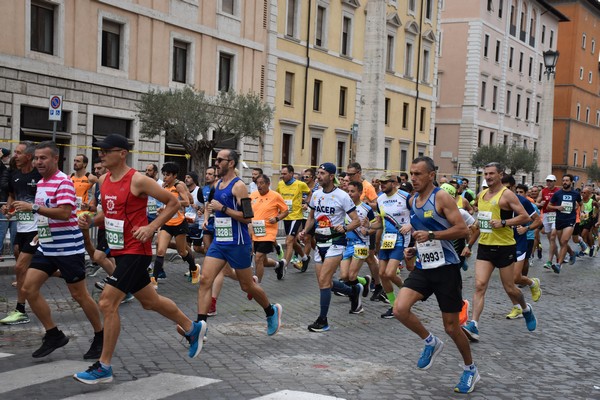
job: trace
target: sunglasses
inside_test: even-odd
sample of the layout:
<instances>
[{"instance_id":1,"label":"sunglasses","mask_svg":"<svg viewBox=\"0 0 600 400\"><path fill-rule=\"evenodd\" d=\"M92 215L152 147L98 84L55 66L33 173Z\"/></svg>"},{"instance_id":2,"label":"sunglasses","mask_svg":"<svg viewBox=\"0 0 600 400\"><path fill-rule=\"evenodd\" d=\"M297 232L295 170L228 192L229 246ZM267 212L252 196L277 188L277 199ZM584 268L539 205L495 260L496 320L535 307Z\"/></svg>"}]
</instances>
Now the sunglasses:
<instances>
[{"instance_id":1,"label":"sunglasses","mask_svg":"<svg viewBox=\"0 0 600 400\"><path fill-rule=\"evenodd\" d=\"M232 159L216 158L215 161L217 163L221 163L223 161L229 161Z\"/></svg>"},{"instance_id":2,"label":"sunglasses","mask_svg":"<svg viewBox=\"0 0 600 400\"><path fill-rule=\"evenodd\" d=\"M118 148L114 148L112 149L99 149L98 152L100 154L110 154L110 153L123 150L123 149Z\"/></svg>"}]
</instances>

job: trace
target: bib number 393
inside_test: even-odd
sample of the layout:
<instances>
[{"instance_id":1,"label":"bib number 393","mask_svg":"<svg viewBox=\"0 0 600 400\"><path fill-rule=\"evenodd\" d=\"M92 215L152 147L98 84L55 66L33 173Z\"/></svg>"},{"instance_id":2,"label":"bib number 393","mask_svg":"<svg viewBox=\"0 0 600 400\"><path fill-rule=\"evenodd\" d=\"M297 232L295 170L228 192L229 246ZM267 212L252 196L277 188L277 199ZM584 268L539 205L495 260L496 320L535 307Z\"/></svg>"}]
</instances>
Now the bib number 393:
<instances>
[{"instance_id":1,"label":"bib number 393","mask_svg":"<svg viewBox=\"0 0 600 400\"><path fill-rule=\"evenodd\" d=\"M215 233L217 242L222 242L233 241L232 222L231 217L220 217L215 219Z\"/></svg>"},{"instance_id":2,"label":"bib number 393","mask_svg":"<svg viewBox=\"0 0 600 400\"><path fill-rule=\"evenodd\" d=\"M107 242L110 249L117 250L124 249L124 221L110 218L105 218L105 225Z\"/></svg>"}]
</instances>

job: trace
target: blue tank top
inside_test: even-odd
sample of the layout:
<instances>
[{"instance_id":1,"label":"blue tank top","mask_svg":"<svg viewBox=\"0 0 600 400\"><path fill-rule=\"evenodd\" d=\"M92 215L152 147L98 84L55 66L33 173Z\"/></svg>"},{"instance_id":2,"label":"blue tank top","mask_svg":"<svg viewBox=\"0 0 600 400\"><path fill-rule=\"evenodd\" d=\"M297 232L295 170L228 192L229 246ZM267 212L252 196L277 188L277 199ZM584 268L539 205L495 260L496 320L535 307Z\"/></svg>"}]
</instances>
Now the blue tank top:
<instances>
[{"instance_id":1,"label":"blue tank top","mask_svg":"<svg viewBox=\"0 0 600 400\"><path fill-rule=\"evenodd\" d=\"M223 213L219 210L215 210L215 242L220 245L250 245L251 242L248 230L248 225L240 222ZM233 187L236 182L240 180L240 177L235 177L224 189L220 189L221 180L219 180L215 188L214 195L214 199L231 209L237 211L239 210L236 199L232 192ZM217 218L228 218L231 222L232 231L231 232L232 239L224 241L218 240L219 234L217 231Z\"/></svg>"},{"instance_id":2,"label":"blue tank top","mask_svg":"<svg viewBox=\"0 0 600 400\"><path fill-rule=\"evenodd\" d=\"M419 195L418 192L413 198L410 213L410 218L411 224L414 230L434 231L446 230L452 226L447 219L438 214L435 205L435 195L441 189L436 186L423 206L420 208L416 206L416 201ZM453 242L448 240L440 240L444 253L444 257L447 264L458 264L460 260L454 248ZM419 258L417 258L416 267L422 269Z\"/></svg>"}]
</instances>

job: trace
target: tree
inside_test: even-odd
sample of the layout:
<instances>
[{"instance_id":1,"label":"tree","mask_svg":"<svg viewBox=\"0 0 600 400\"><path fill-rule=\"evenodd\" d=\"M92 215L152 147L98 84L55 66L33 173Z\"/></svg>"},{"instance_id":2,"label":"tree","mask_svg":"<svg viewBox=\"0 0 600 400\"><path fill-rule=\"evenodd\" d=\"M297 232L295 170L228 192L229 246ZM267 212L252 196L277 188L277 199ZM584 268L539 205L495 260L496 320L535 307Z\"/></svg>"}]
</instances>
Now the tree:
<instances>
[{"instance_id":1,"label":"tree","mask_svg":"<svg viewBox=\"0 0 600 400\"><path fill-rule=\"evenodd\" d=\"M217 96L209 97L203 91L197 92L188 86L182 89L163 91L151 90L141 96L141 100L138 104L138 114L141 124L141 135L145 138L152 138L164 134L168 142L181 144L191 158L191 168L202 176L210 161L212 151L217 148L224 147L241 138L259 138L271 122L273 114L272 108L263 102L256 93L238 94L232 91L220 92Z\"/></svg>"},{"instance_id":2,"label":"tree","mask_svg":"<svg viewBox=\"0 0 600 400\"><path fill-rule=\"evenodd\" d=\"M596 182L600 180L600 168L596 162L592 163L589 167L587 167L586 171L588 178L589 181Z\"/></svg>"},{"instance_id":3,"label":"tree","mask_svg":"<svg viewBox=\"0 0 600 400\"><path fill-rule=\"evenodd\" d=\"M471 165L475 168L482 168L487 164L491 162L497 162L505 166L507 171L514 175L520 172L531 173L537 171L539 160L539 154L532 150L518 146L509 147L505 145L496 145L494 146L482 146L471 156Z\"/></svg>"}]
</instances>

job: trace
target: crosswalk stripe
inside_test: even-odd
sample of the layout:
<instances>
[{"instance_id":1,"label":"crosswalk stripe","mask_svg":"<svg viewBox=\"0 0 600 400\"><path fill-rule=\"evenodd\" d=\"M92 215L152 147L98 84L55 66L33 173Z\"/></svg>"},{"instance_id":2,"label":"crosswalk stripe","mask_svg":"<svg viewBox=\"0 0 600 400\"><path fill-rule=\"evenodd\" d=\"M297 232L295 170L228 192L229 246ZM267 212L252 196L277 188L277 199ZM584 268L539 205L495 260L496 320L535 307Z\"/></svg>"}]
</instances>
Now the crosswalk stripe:
<instances>
[{"instance_id":1,"label":"crosswalk stripe","mask_svg":"<svg viewBox=\"0 0 600 400\"><path fill-rule=\"evenodd\" d=\"M341 398L323 395L306 392L298 391L285 390L266 395L258 398L254 398L254 400L345 400Z\"/></svg>"},{"instance_id":2,"label":"crosswalk stripe","mask_svg":"<svg viewBox=\"0 0 600 400\"><path fill-rule=\"evenodd\" d=\"M6 353L0 353L0 358L3 358L12 356L14 354Z\"/></svg>"},{"instance_id":3,"label":"crosswalk stripe","mask_svg":"<svg viewBox=\"0 0 600 400\"><path fill-rule=\"evenodd\" d=\"M62 360L54 362L41 364L5 372L0 374L0 382L3 382L0 386L0 393L5 393L14 390L62 378L71 374L77 371L86 370L90 362L83 362Z\"/></svg>"},{"instance_id":4,"label":"crosswalk stripe","mask_svg":"<svg viewBox=\"0 0 600 400\"><path fill-rule=\"evenodd\" d=\"M169 373L161 373L153 376L117 384L102 385L107 389L78 395L64 399L62 400L101 400L112 399L145 400L155 400L214 383L221 381L219 380L194 376L181 375Z\"/></svg>"}]
</instances>

